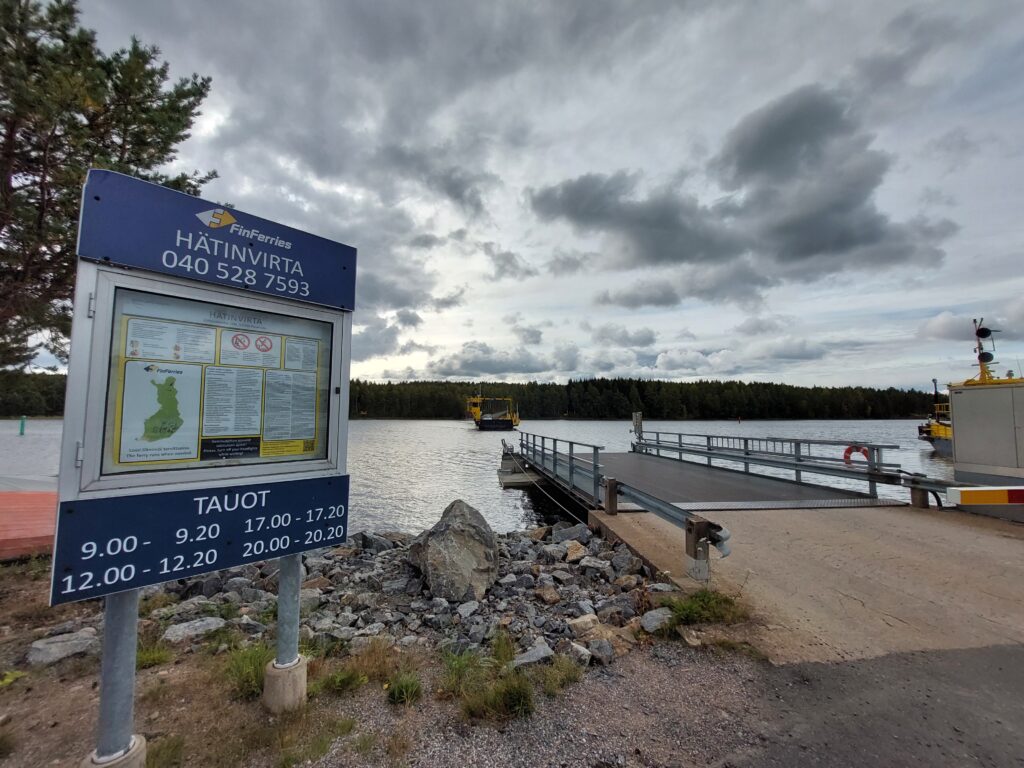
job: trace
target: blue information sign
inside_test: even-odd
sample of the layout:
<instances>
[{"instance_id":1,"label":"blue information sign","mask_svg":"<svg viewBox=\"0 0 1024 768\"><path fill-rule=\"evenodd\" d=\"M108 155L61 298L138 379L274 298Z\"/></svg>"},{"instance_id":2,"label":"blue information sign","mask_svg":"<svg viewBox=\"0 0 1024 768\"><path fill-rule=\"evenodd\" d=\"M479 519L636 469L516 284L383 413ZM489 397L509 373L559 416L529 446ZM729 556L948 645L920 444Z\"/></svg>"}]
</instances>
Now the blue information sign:
<instances>
[{"instance_id":1,"label":"blue information sign","mask_svg":"<svg viewBox=\"0 0 1024 768\"><path fill-rule=\"evenodd\" d=\"M356 254L355 248L132 177L105 170L89 170L84 192L78 250L81 259L141 269L349 311L354 309Z\"/></svg>"},{"instance_id":2,"label":"blue information sign","mask_svg":"<svg viewBox=\"0 0 1024 768\"><path fill-rule=\"evenodd\" d=\"M84 499L62 502L59 507L59 534L53 557L52 605L87 599L239 565L344 543L347 535L349 482L348 474L331 477L239 485L113 498Z\"/></svg>"}]
</instances>

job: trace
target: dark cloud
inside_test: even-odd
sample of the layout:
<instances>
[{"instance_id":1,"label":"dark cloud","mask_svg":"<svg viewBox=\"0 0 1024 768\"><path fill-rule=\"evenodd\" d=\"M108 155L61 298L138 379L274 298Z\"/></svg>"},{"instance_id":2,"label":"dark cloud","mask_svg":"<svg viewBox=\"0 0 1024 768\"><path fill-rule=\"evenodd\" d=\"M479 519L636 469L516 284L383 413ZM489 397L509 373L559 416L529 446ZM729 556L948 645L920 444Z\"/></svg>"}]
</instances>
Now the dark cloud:
<instances>
[{"instance_id":1,"label":"dark cloud","mask_svg":"<svg viewBox=\"0 0 1024 768\"><path fill-rule=\"evenodd\" d=\"M442 311L459 306L465 303L465 294L467 289L463 286L456 289L443 296L433 298L430 303L432 308L436 311Z\"/></svg>"},{"instance_id":2,"label":"dark cloud","mask_svg":"<svg viewBox=\"0 0 1024 768\"><path fill-rule=\"evenodd\" d=\"M482 248L493 266L492 279L499 280L506 278L518 279L536 276L540 273L525 261L520 255L508 250L500 250L496 243L488 242L482 244Z\"/></svg>"},{"instance_id":3,"label":"dark cloud","mask_svg":"<svg viewBox=\"0 0 1024 768\"><path fill-rule=\"evenodd\" d=\"M410 340L401 344L397 350L399 354L404 355L419 351L427 352L429 354L435 354L440 348L435 345L425 344L414 340Z\"/></svg>"},{"instance_id":4,"label":"dark cloud","mask_svg":"<svg viewBox=\"0 0 1024 768\"><path fill-rule=\"evenodd\" d=\"M409 309L423 307L430 302L430 294L413 279L418 275L394 276L384 278L373 272L361 271L357 278L357 307L361 310Z\"/></svg>"},{"instance_id":5,"label":"dark cloud","mask_svg":"<svg viewBox=\"0 0 1024 768\"><path fill-rule=\"evenodd\" d=\"M431 234L423 234L415 237L408 243L410 247L420 249L432 249L438 247L446 242L446 238L439 237Z\"/></svg>"},{"instance_id":6,"label":"dark cloud","mask_svg":"<svg viewBox=\"0 0 1024 768\"><path fill-rule=\"evenodd\" d=\"M655 190L638 199L635 193L640 176L621 171L614 174L586 174L558 184L529 192L530 203L534 212L544 221L565 220L582 233L600 232L612 237L618 247L606 252L606 261L621 267L709 261L738 256L745 248L741 240L708 209L700 205L697 200L671 189Z\"/></svg>"},{"instance_id":7,"label":"dark cloud","mask_svg":"<svg viewBox=\"0 0 1024 768\"><path fill-rule=\"evenodd\" d=\"M962 169L981 151L981 142L972 137L964 127L955 127L929 141L926 145L925 151L941 160L945 166L947 174Z\"/></svg>"},{"instance_id":8,"label":"dark cloud","mask_svg":"<svg viewBox=\"0 0 1024 768\"><path fill-rule=\"evenodd\" d=\"M756 336L779 332L784 329L787 325L783 318L776 316L752 316L747 318L735 327L734 331L739 334L750 336Z\"/></svg>"},{"instance_id":9,"label":"dark cloud","mask_svg":"<svg viewBox=\"0 0 1024 768\"><path fill-rule=\"evenodd\" d=\"M404 327L419 327L423 322L422 317L417 313L411 310L402 309L396 313L396 320L398 324Z\"/></svg>"},{"instance_id":10,"label":"dark cloud","mask_svg":"<svg viewBox=\"0 0 1024 768\"><path fill-rule=\"evenodd\" d=\"M578 369L580 360L580 350L576 344L569 342L556 345L553 352L553 357L554 369L560 372L573 372Z\"/></svg>"},{"instance_id":11,"label":"dark cloud","mask_svg":"<svg viewBox=\"0 0 1024 768\"><path fill-rule=\"evenodd\" d=\"M823 345L811 342L805 339L788 337L759 345L754 348L759 358L763 360L796 361L817 360L825 356L827 350Z\"/></svg>"},{"instance_id":12,"label":"dark cloud","mask_svg":"<svg viewBox=\"0 0 1024 768\"><path fill-rule=\"evenodd\" d=\"M682 299L682 295L671 286L663 282L643 281L623 289L602 291L595 296L595 303L600 304L622 306L628 308L638 308L646 306L665 307L677 306Z\"/></svg>"},{"instance_id":13,"label":"dark cloud","mask_svg":"<svg viewBox=\"0 0 1024 768\"><path fill-rule=\"evenodd\" d=\"M609 323L593 329L592 338L596 343L624 347L648 347L655 343L658 335L649 328L642 328L630 332L625 326Z\"/></svg>"},{"instance_id":14,"label":"dark cloud","mask_svg":"<svg viewBox=\"0 0 1024 768\"><path fill-rule=\"evenodd\" d=\"M538 345L542 342L543 332L540 328L533 326L513 325L511 330L517 337L522 344L529 346L534 346Z\"/></svg>"},{"instance_id":15,"label":"dark cloud","mask_svg":"<svg viewBox=\"0 0 1024 768\"><path fill-rule=\"evenodd\" d=\"M583 269L589 255L583 254L557 253L544 266L550 274L558 276L574 274L579 272Z\"/></svg>"},{"instance_id":16,"label":"dark cloud","mask_svg":"<svg viewBox=\"0 0 1024 768\"><path fill-rule=\"evenodd\" d=\"M862 91L866 99L876 100L890 93L900 93L906 101L907 93L913 89L910 82L911 76L926 57L961 34L964 26L949 18L927 14L918 9L904 11L887 24L878 49L858 60L855 66L854 86Z\"/></svg>"},{"instance_id":17,"label":"dark cloud","mask_svg":"<svg viewBox=\"0 0 1024 768\"><path fill-rule=\"evenodd\" d=\"M426 367L434 375L445 377L476 377L480 376L537 373L552 369L552 363L522 347L512 350L499 350L486 343L474 340L464 343L459 351L429 362Z\"/></svg>"},{"instance_id":18,"label":"dark cloud","mask_svg":"<svg viewBox=\"0 0 1024 768\"><path fill-rule=\"evenodd\" d=\"M483 214L485 208L483 200L484 190L497 182L497 177L492 173L476 170L472 171L453 163L444 160L444 155L450 152L458 152L462 149L389 145L379 151L379 168L390 169L402 178L418 180L430 191L441 194L465 212L475 216Z\"/></svg>"},{"instance_id":19,"label":"dark cloud","mask_svg":"<svg viewBox=\"0 0 1024 768\"><path fill-rule=\"evenodd\" d=\"M398 350L400 329L397 325L387 323L383 318L373 317L369 320L362 320L362 327L353 334L352 345L352 358L354 362L362 361L391 354Z\"/></svg>"}]
</instances>

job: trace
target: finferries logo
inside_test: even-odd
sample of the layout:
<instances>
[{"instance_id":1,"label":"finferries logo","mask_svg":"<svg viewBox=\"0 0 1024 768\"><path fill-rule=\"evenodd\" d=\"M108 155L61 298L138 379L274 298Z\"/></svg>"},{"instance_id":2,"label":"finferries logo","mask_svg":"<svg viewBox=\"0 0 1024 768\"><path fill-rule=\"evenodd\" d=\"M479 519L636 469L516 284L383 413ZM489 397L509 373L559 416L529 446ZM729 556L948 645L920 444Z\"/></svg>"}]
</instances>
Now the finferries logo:
<instances>
[{"instance_id":1,"label":"finferries logo","mask_svg":"<svg viewBox=\"0 0 1024 768\"><path fill-rule=\"evenodd\" d=\"M227 211L223 209L212 209L196 214L199 220L207 226L211 228L218 228L231 225L238 221Z\"/></svg>"},{"instance_id":2,"label":"finferries logo","mask_svg":"<svg viewBox=\"0 0 1024 768\"><path fill-rule=\"evenodd\" d=\"M198 219L205 225L210 228L216 229L228 226L230 232L240 237L274 245L281 248L290 250L292 246L291 242L274 235L265 234L254 228L247 228L240 225L235 217L228 211L222 208L217 208L195 214Z\"/></svg>"}]
</instances>

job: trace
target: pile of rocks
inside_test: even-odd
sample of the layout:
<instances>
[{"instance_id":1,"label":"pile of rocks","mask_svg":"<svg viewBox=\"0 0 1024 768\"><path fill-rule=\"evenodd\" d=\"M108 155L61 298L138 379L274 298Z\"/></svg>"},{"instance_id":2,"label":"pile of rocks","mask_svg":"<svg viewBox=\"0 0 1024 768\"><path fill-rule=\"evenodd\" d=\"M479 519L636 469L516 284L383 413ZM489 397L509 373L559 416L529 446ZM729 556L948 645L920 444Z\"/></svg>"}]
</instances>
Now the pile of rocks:
<instances>
[{"instance_id":1,"label":"pile of rocks","mask_svg":"<svg viewBox=\"0 0 1024 768\"><path fill-rule=\"evenodd\" d=\"M637 614L647 601L644 591L672 591L675 586L658 580L623 543L612 544L595 535L586 525L560 522L552 526L495 535L478 511L458 500L447 508L437 526L415 538L399 533L356 533L346 546L305 555L300 637L311 642L345 641L354 651L376 637L405 646L448 646L458 651L478 647L504 629L521 648L515 665L537 663L557 652L569 654L580 663L610 663L634 644L637 629L656 630L661 613ZM152 611L147 618L168 625L162 637L173 644L195 641L215 630L230 626L256 639L272 630L276 602L277 562L268 561L197 579L175 582L147 590L174 592L181 601Z\"/></svg>"}]
</instances>

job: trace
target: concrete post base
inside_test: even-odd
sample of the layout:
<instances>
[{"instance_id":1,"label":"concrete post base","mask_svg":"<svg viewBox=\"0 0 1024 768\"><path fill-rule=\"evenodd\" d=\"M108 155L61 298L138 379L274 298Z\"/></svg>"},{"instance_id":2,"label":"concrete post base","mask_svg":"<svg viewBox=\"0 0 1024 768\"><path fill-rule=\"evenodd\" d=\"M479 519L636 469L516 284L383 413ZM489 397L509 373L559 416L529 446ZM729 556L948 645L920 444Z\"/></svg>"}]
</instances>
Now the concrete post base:
<instances>
[{"instance_id":1,"label":"concrete post base","mask_svg":"<svg viewBox=\"0 0 1024 768\"><path fill-rule=\"evenodd\" d=\"M266 666L262 703L267 710L274 714L298 710L305 705L307 697L307 659L300 654L297 663L287 668L277 668L273 661Z\"/></svg>"},{"instance_id":2,"label":"concrete post base","mask_svg":"<svg viewBox=\"0 0 1024 768\"><path fill-rule=\"evenodd\" d=\"M136 734L132 736L133 742L131 748L123 755L108 762L97 762L95 751L81 762L80 768L97 768L101 766L105 768L145 768L147 753L147 743L144 736Z\"/></svg>"},{"instance_id":3,"label":"concrete post base","mask_svg":"<svg viewBox=\"0 0 1024 768\"><path fill-rule=\"evenodd\" d=\"M930 501L928 491L922 488L911 488L911 505L918 508L926 509L930 507Z\"/></svg>"}]
</instances>

